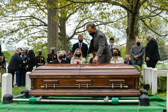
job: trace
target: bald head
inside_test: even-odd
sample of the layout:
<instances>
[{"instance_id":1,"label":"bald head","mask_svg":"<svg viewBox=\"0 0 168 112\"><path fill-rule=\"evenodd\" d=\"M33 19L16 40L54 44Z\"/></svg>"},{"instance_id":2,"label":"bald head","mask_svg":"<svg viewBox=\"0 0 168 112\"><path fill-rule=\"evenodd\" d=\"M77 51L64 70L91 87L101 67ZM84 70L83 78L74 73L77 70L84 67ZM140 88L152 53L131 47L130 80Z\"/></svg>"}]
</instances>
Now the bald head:
<instances>
[{"instance_id":1,"label":"bald head","mask_svg":"<svg viewBox=\"0 0 168 112\"><path fill-rule=\"evenodd\" d=\"M141 44L141 40L139 39L138 38L136 42L137 46L140 46Z\"/></svg>"},{"instance_id":2,"label":"bald head","mask_svg":"<svg viewBox=\"0 0 168 112\"><path fill-rule=\"evenodd\" d=\"M147 37L146 38L148 41L152 39L152 35L151 34L147 34Z\"/></svg>"},{"instance_id":3,"label":"bald head","mask_svg":"<svg viewBox=\"0 0 168 112\"><path fill-rule=\"evenodd\" d=\"M141 43L141 40L139 39L138 38L136 42L139 43L137 42Z\"/></svg>"}]
</instances>

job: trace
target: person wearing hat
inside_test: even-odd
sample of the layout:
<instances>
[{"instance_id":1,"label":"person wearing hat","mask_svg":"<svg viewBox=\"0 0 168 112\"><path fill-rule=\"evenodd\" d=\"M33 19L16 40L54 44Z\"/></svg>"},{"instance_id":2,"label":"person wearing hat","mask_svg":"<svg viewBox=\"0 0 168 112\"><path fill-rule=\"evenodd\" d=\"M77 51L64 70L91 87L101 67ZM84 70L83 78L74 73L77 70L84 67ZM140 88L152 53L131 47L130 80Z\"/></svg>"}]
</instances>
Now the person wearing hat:
<instances>
[{"instance_id":1,"label":"person wearing hat","mask_svg":"<svg viewBox=\"0 0 168 112\"><path fill-rule=\"evenodd\" d=\"M42 55L42 50L40 49L39 48L38 53L39 53L37 57L36 55L35 61L36 59L36 67L43 65L45 65L45 59Z\"/></svg>"},{"instance_id":2,"label":"person wearing hat","mask_svg":"<svg viewBox=\"0 0 168 112\"><path fill-rule=\"evenodd\" d=\"M54 49L56 48L52 47L50 48L51 52L51 53L47 55L47 63L49 64L53 64L53 61L57 59L57 54L54 53Z\"/></svg>"}]
</instances>

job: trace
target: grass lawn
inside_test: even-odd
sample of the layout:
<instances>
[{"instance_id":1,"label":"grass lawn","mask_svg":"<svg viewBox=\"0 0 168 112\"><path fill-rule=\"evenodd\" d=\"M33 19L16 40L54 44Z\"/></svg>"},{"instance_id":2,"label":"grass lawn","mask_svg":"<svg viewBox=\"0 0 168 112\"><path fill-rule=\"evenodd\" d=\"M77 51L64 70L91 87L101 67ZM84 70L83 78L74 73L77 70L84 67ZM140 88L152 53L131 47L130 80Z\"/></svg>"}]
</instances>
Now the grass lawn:
<instances>
[{"instance_id":1,"label":"grass lawn","mask_svg":"<svg viewBox=\"0 0 168 112\"><path fill-rule=\"evenodd\" d=\"M15 96L20 94L21 90L25 89L25 87L15 87L12 89L12 93L14 97ZM0 99L1 97L1 86L0 88Z\"/></svg>"}]
</instances>

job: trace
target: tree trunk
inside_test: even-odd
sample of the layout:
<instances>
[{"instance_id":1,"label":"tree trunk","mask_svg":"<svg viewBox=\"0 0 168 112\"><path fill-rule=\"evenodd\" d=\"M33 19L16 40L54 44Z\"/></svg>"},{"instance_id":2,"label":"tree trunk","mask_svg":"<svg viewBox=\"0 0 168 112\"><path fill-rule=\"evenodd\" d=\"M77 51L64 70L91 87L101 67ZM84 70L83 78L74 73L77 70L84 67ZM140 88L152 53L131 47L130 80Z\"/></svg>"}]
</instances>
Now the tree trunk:
<instances>
[{"instance_id":1,"label":"tree trunk","mask_svg":"<svg viewBox=\"0 0 168 112\"><path fill-rule=\"evenodd\" d=\"M127 11L127 32L126 30L127 35L127 39L126 50L126 54L130 54L130 52L132 45L134 45L136 42L136 38L138 34L138 21L139 9L138 8L133 10L136 10L132 12L134 13L131 13Z\"/></svg>"},{"instance_id":2,"label":"tree trunk","mask_svg":"<svg viewBox=\"0 0 168 112\"><path fill-rule=\"evenodd\" d=\"M56 4L57 0L48 0L48 4L51 6L48 8L48 38L47 49L47 53L51 52L50 51L50 48L53 47L55 47L55 51L58 51L58 27L57 16L57 12L58 12L56 8Z\"/></svg>"},{"instance_id":3,"label":"tree trunk","mask_svg":"<svg viewBox=\"0 0 168 112\"><path fill-rule=\"evenodd\" d=\"M66 31L66 20L63 16L60 21L60 32L61 40L61 44L62 50L68 51L67 50L67 44Z\"/></svg>"}]
</instances>

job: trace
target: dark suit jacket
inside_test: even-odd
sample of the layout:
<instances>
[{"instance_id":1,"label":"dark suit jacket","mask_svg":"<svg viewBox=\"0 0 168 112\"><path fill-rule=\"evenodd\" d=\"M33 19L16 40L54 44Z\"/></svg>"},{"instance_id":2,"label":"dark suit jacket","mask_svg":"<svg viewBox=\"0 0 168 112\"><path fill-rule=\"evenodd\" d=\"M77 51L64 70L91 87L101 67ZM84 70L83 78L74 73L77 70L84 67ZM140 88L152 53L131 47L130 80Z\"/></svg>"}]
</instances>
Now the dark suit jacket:
<instances>
[{"instance_id":1,"label":"dark suit jacket","mask_svg":"<svg viewBox=\"0 0 168 112\"><path fill-rule=\"evenodd\" d=\"M87 44L86 44L82 42L82 46L81 50L82 52L82 56L86 58L88 50L88 48ZM78 47L79 49L79 43L80 42L76 43L73 45L72 51L73 55L75 51Z\"/></svg>"},{"instance_id":2,"label":"dark suit jacket","mask_svg":"<svg viewBox=\"0 0 168 112\"><path fill-rule=\"evenodd\" d=\"M98 63L106 63L110 62L111 58L112 57L111 52L108 45L107 40L104 34L104 33L99 30L96 30L96 33L94 37L93 38L93 48L96 53L96 56L100 57L98 59Z\"/></svg>"},{"instance_id":3,"label":"dark suit jacket","mask_svg":"<svg viewBox=\"0 0 168 112\"><path fill-rule=\"evenodd\" d=\"M160 57L158 49L158 45L155 39L153 37L147 44L145 54L146 52L145 57L149 57L150 59L150 61L157 61L161 58Z\"/></svg>"},{"instance_id":4,"label":"dark suit jacket","mask_svg":"<svg viewBox=\"0 0 168 112\"><path fill-rule=\"evenodd\" d=\"M8 66L8 70L18 71L19 69L19 64L22 64L22 60L19 55L20 54L15 53L12 57L10 61Z\"/></svg>"}]
</instances>

